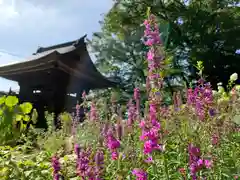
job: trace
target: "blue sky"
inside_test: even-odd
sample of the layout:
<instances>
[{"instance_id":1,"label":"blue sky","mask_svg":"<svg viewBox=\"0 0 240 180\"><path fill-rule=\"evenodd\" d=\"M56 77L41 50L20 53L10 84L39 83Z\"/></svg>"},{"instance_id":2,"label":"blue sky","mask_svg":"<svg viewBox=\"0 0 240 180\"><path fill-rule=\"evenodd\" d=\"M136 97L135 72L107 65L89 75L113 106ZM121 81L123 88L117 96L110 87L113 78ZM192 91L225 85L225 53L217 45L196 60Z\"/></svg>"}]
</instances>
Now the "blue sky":
<instances>
[{"instance_id":1,"label":"blue sky","mask_svg":"<svg viewBox=\"0 0 240 180\"><path fill-rule=\"evenodd\" d=\"M35 52L38 46L48 46L79 38L85 34L88 34L88 38L91 38L92 33L100 30L99 20L103 20L103 14L108 12L112 6L113 2L112 0L0 0L0 65L14 62L24 60L24 57L28 57L34 52ZM0 90L7 90L11 87L14 89L18 89L17 83L8 81L4 79L0 78Z\"/></svg>"}]
</instances>

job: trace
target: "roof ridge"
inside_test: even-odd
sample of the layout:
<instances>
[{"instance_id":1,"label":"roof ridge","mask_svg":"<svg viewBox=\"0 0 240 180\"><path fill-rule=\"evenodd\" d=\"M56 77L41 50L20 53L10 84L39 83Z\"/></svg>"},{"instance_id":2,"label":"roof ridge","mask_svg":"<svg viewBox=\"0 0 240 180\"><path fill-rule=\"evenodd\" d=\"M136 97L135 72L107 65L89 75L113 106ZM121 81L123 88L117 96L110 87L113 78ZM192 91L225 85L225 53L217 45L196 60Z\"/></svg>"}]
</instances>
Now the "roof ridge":
<instances>
[{"instance_id":1,"label":"roof ridge","mask_svg":"<svg viewBox=\"0 0 240 180\"><path fill-rule=\"evenodd\" d=\"M53 50L59 48L67 47L68 46L72 46L70 45L74 46L78 45L80 42L84 41L86 36L88 35L86 33L84 36L76 40L70 41L64 43L60 43L55 45L45 47L41 47L41 46L37 49L36 53L33 54L36 54L41 53L46 51Z\"/></svg>"}]
</instances>

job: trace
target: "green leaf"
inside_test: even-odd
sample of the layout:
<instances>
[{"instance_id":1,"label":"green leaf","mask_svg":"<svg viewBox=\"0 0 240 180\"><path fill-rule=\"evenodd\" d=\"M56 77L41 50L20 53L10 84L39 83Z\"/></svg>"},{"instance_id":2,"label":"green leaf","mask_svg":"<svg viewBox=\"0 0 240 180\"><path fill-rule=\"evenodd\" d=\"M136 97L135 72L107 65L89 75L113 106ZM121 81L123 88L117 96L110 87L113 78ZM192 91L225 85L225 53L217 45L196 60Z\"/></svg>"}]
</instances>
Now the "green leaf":
<instances>
[{"instance_id":1,"label":"green leaf","mask_svg":"<svg viewBox=\"0 0 240 180\"><path fill-rule=\"evenodd\" d=\"M30 117L27 115L26 114L23 118L23 120L27 122L30 121Z\"/></svg>"},{"instance_id":2,"label":"green leaf","mask_svg":"<svg viewBox=\"0 0 240 180\"><path fill-rule=\"evenodd\" d=\"M13 107L18 104L19 101L17 97L13 96L8 96L5 101L5 104L9 107Z\"/></svg>"},{"instance_id":3,"label":"green leaf","mask_svg":"<svg viewBox=\"0 0 240 180\"><path fill-rule=\"evenodd\" d=\"M16 121L21 121L23 117L22 115L18 114L16 116Z\"/></svg>"},{"instance_id":4,"label":"green leaf","mask_svg":"<svg viewBox=\"0 0 240 180\"><path fill-rule=\"evenodd\" d=\"M31 118L33 123L35 124L37 122L38 114L36 110L37 109L33 109L32 115Z\"/></svg>"},{"instance_id":5,"label":"green leaf","mask_svg":"<svg viewBox=\"0 0 240 180\"><path fill-rule=\"evenodd\" d=\"M0 105L4 104L5 102L6 96L2 96L1 98L0 96Z\"/></svg>"},{"instance_id":6,"label":"green leaf","mask_svg":"<svg viewBox=\"0 0 240 180\"><path fill-rule=\"evenodd\" d=\"M21 132L22 131L25 130L27 125L21 122L20 127Z\"/></svg>"},{"instance_id":7,"label":"green leaf","mask_svg":"<svg viewBox=\"0 0 240 180\"><path fill-rule=\"evenodd\" d=\"M24 171L24 174L27 176L25 177L29 177L32 172L32 170L28 170L30 171Z\"/></svg>"},{"instance_id":8,"label":"green leaf","mask_svg":"<svg viewBox=\"0 0 240 180\"><path fill-rule=\"evenodd\" d=\"M31 103L27 102L26 102L22 104L21 103L20 107L23 113L26 114L30 113L33 107Z\"/></svg>"},{"instance_id":9,"label":"green leaf","mask_svg":"<svg viewBox=\"0 0 240 180\"><path fill-rule=\"evenodd\" d=\"M147 11L146 15L147 13L147 17L149 17L151 12L151 7L149 7L148 6Z\"/></svg>"}]
</instances>

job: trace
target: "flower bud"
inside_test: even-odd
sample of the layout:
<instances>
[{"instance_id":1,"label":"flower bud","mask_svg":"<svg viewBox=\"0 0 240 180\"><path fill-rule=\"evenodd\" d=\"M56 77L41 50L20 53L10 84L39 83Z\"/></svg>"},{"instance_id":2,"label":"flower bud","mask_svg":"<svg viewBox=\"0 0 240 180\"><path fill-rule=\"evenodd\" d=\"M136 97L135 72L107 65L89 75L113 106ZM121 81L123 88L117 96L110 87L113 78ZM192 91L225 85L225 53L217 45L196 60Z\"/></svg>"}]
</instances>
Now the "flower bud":
<instances>
[{"instance_id":1,"label":"flower bud","mask_svg":"<svg viewBox=\"0 0 240 180\"><path fill-rule=\"evenodd\" d=\"M238 74L237 73L233 73L230 77L230 81L234 82L235 81L238 79Z\"/></svg>"}]
</instances>

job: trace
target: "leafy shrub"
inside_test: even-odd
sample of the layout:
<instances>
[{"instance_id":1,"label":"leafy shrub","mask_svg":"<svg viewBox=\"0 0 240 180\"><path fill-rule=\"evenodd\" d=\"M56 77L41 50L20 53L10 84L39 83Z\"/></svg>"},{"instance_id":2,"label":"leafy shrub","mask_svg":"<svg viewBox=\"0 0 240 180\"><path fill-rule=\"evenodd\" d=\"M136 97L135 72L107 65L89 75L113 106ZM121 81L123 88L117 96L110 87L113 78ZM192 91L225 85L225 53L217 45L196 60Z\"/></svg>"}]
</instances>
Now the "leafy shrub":
<instances>
[{"instance_id":1,"label":"leafy shrub","mask_svg":"<svg viewBox=\"0 0 240 180\"><path fill-rule=\"evenodd\" d=\"M17 146L16 148L6 147L8 146L4 147L0 147L0 175L1 179L5 180L16 179L26 179L33 180L37 179L42 180L48 180L52 179L51 176L51 165L49 162L49 157L43 152L39 153L37 157L33 154L23 155L22 152L17 150Z\"/></svg>"},{"instance_id":2,"label":"leafy shrub","mask_svg":"<svg viewBox=\"0 0 240 180\"><path fill-rule=\"evenodd\" d=\"M26 129L27 124L30 120L30 116L28 114L32 111L32 107L31 103L28 103L18 104L18 98L14 96L4 96L0 98L0 130L1 132L0 141L2 145L7 144L14 144L15 142L21 135Z\"/></svg>"}]
</instances>

